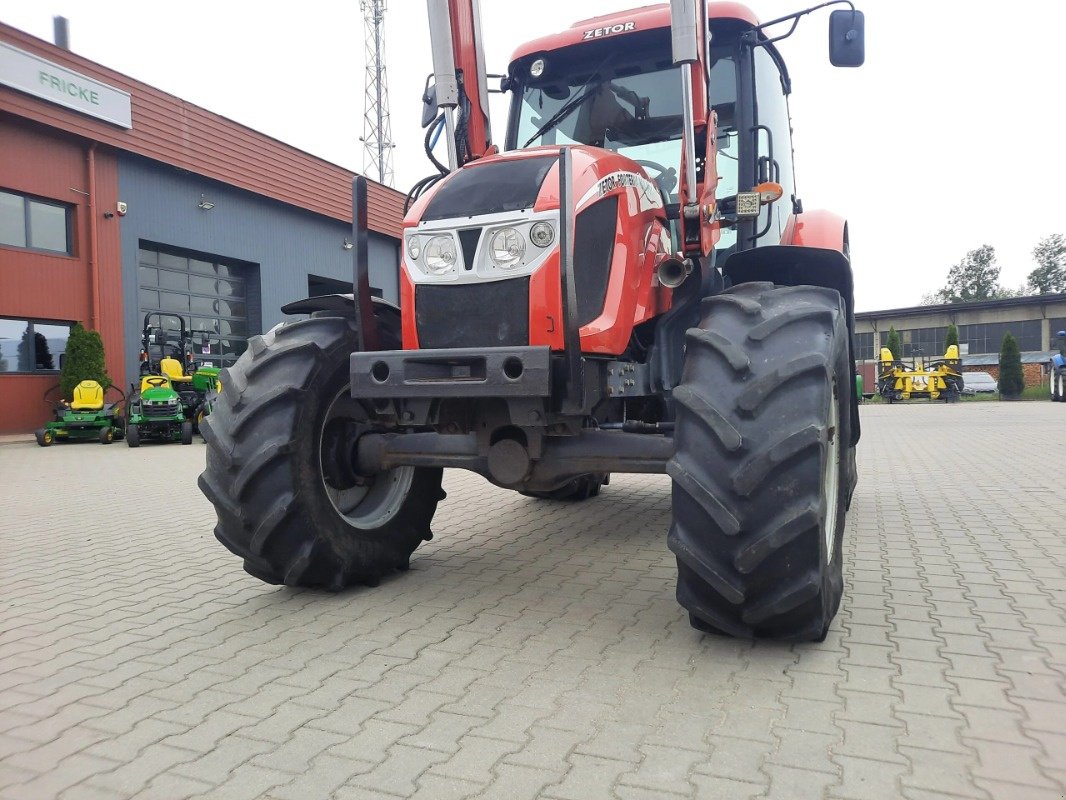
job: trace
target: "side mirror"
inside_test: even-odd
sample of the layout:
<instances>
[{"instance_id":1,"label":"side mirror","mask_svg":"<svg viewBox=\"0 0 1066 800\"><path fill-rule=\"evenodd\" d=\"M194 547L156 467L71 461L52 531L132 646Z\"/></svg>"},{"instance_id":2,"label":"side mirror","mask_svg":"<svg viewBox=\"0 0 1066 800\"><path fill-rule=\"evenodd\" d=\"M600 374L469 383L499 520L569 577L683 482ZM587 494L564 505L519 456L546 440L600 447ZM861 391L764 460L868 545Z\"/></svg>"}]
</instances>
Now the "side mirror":
<instances>
[{"instance_id":1,"label":"side mirror","mask_svg":"<svg viewBox=\"0 0 1066 800\"><path fill-rule=\"evenodd\" d=\"M422 97L423 105L421 121L421 128L427 128L436 119L438 112L438 106L436 96L436 86L428 84Z\"/></svg>"},{"instance_id":2,"label":"side mirror","mask_svg":"<svg viewBox=\"0 0 1066 800\"><path fill-rule=\"evenodd\" d=\"M831 64L838 67L858 67L864 63L864 13L857 10L837 10L830 13L829 28L829 56Z\"/></svg>"}]
</instances>

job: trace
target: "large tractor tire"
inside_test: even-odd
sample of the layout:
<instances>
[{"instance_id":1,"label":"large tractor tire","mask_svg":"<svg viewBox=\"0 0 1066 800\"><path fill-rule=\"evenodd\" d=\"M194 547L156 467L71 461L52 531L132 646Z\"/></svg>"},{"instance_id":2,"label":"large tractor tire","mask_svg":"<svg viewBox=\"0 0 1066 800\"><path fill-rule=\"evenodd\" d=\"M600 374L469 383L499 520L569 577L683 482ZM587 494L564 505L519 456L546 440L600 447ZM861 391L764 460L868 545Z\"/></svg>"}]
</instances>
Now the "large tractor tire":
<instances>
[{"instance_id":1,"label":"large tractor tire","mask_svg":"<svg viewBox=\"0 0 1066 800\"><path fill-rule=\"evenodd\" d=\"M349 356L358 346L352 322L340 316L317 316L284 325L253 339L237 363L222 373L222 392L201 428L207 447L207 463L198 485L215 507L218 519L215 534L222 544L244 560L244 570L267 583L340 589L357 583L373 585L394 569L407 569L411 553L423 541L431 538L430 523L442 493L442 469L403 467L366 477L353 472L351 441L360 431L374 428L369 404L350 399L349 390ZM378 317L384 348L399 348L399 321Z\"/></svg>"},{"instance_id":2,"label":"large tractor tire","mask_svg":"<svg viewBox=\"0 0 1066 800\"><path fill-rule=\"evenodd\" d=\"M836 291L808 286L776 288L770 283L741 284L705 301L701 325L688 331L683 381L673 392L677 404L676 451L666 469L673 479L673 521L668 539L679 568L677 597L697 629L740 637L822 641L838 608L843 586L841 549L846 507L856 481L851 435L852 377L844 303Z\"/></svg>"},{"instance_id":3,"label":"large tractor tire","mask_svg":"<svg viewBox=\"0 0 1066 800\"><path fill-rule=\"evenodd\" d=\"M1058 371L1053 368L1050 375L1051 398L1052 402L1062 402L1066 401L1066 372Z\"/></svg>"}]
</instances>

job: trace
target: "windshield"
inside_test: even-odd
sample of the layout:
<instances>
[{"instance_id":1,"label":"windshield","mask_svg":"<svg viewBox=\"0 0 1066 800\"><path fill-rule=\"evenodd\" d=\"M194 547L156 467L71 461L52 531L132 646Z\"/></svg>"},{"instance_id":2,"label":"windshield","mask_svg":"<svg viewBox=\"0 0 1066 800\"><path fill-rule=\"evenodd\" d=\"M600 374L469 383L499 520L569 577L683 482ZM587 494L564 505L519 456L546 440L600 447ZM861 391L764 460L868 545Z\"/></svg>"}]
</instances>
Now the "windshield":
<instances>
[{"instance_id":1,"label":"windshield","mask_svg":"<svg viewBox=\"0 0 1066 800\"><path fill-rule=\"evenodd\" d=\"M680 82L677 70L671 65L668 53L665 58L633 58L613 47L598 63L587 60L556 63L553 76L546 74L541 81L521 88L521 101L517 108L516 143L520 147L559 144L583 144L606 148L643 163L651 177L657 181L670 202L676 202L681 153L682 117Z\"/></svg>"}]
</instances>

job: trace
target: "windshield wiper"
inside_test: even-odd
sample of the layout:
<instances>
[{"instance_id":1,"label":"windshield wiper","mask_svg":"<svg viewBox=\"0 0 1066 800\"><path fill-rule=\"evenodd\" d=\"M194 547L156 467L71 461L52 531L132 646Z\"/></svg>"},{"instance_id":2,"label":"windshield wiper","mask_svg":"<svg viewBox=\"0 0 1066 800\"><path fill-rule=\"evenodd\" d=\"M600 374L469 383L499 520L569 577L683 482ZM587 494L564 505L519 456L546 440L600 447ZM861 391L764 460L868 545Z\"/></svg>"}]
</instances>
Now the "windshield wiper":
<instances>
[{"instance_id":1,"label":"windshield wiper","mask_svg":"<svg viewBox=\"0 0 1066 800\"><path fill-rule=\"evenodd\" d=\"M539 128L523 145L523 149L529 146L532 142L555 126L589 98L593 97L601 84L597 84L590 86L583 92L574 96L571 100L566 103Z\"/></svg>"},{"instance_id":2,"label":"windshield wiper","mask_svg":"<svg viewBox=\"0 0 1066 800\"><path fill-rule=\"evenodd\" d=\"M592 84L593 78L600 75L603 69L612 58L609 54L579 89L577 93L554 114L527 140L522 149L526 148L535 140L560 122L579 106L592 96L605 79L601 77L596 83Z\"/></svg>"}]
</instances>

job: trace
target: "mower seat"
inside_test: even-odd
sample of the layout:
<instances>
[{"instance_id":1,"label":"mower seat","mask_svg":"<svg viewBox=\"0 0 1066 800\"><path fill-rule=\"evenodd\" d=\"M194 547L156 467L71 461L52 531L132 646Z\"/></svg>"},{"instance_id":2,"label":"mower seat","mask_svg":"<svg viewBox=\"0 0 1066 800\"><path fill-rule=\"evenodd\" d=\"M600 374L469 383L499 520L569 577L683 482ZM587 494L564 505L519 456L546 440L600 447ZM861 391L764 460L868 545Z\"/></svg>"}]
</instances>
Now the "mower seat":
<instances>
[{"instance_id":1,"label":"mower seat","mask_svg":"<svg viewBox=\"0 0 1066 800\"><path fill-rule=\"evenodd\" d=\"M173 382L192 382L192 377L185 375L180 362L176 359L170 357L162 358L159 364L162 374L168 377Z\"/></svg>"},{"instance_id":2,"label":"mower seat","mask_svg":"<svg viewBox=\"0 0 1066 800\"><path fill-rule=\"evenodd\" d=\"M104 390L98 382L91 380L86 380L79 383L73 391L73 397L70 407L72 411L97 411L104 408Z\"/></svg>"}]
</instances>

